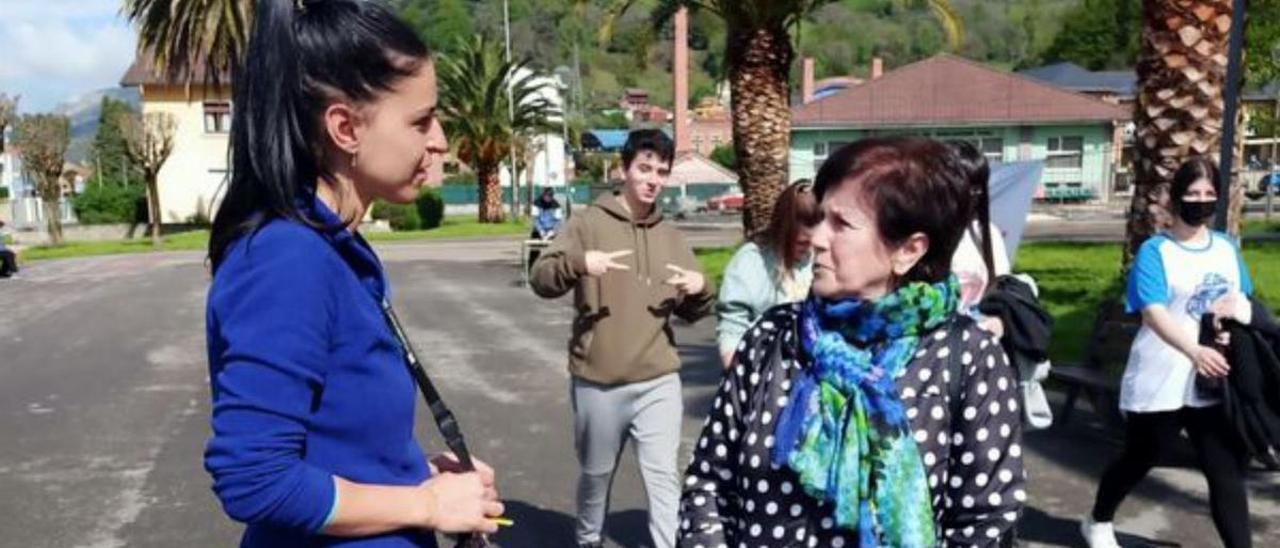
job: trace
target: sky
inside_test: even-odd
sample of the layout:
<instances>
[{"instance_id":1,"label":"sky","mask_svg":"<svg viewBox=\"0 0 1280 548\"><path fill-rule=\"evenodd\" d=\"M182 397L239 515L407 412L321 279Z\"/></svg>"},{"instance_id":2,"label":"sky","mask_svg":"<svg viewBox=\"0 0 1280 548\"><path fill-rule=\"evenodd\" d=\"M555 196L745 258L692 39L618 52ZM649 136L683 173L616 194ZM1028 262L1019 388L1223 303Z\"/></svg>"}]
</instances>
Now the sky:
<instances>
[{"instance_id":1,"label":"sky","mask_svg":"<svg viewBox=\"0 0 1280 548\"><path fill-rule=\"evenodd\" d=\"M119 15L121 0L0 0L0 92L21 95L19 110L24 113L51 111L60 104L96 90L115 87L133 59L137 38L126 21Z\"/></svg>"}]
</instances>

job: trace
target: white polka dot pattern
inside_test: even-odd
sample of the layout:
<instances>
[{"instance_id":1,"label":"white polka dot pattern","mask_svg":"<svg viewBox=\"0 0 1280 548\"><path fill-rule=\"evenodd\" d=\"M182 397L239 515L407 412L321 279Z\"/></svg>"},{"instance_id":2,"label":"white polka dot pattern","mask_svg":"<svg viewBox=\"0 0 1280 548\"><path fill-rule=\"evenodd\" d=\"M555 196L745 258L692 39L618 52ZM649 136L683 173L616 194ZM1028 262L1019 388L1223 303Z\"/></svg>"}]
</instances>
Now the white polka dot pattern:
<instances>
[{"instance_id":1,"label":"white polka dot pattern","mask_svg":"<svg viewBox=\"0 0 1280 548\"><path fill-rule=\"evenodd\" d=\"M772 308L744 338L734 367L727 372L688 467L680 511L679 546L854 546L857 533L835 526L830 505L805 494L790 468L772 465L773 430L790 399L791 377L809 366L792 334L798 310L795 305ZM952 340L939 333L922 338L920 353L896 380L931 489L938 532L946 546L993 546L1009 538L1026 499L1020 442L1021 431L1013 373L997 341L971 325L956 346L946 347ZM958 352L961 364L982 365L965 367L963 401L949 405L947 363ZM959 409L959 416L951 417L951 409Z\"/></svg>"}]
</instances>

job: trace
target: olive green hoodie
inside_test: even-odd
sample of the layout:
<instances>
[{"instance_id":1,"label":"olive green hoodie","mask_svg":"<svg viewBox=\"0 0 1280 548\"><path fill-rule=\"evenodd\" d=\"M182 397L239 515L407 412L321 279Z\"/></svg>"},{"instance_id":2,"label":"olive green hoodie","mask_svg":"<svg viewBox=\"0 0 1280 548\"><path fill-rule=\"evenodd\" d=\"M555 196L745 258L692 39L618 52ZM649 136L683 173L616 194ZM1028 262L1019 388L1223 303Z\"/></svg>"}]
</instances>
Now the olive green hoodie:
<instances>
[{"instance_id":1,"label":"olive green hoodie","mask_svg":"<svg viewBox=\"0 0 1280 548\"><path fill-rule=\"evenodd\" d=\"M613 385L645 381L678 370L680 363L668 319L672 314L691 322L708 315L713 311L715 292L709 279L700 293L681 297L675 289L663 282L675 274L666 267L670 264L689 270L701 271L689 245L677 228L665 222L656 207L647 219L634 222L617 194L604 194L588 209L573 216L567 226L533 265L530 281L533 291L544 298L557 298L573 290L575 314L569 347L569 370L572 375L597 384ZM628 265L631 270L611 270L599 278L587 275L585 253L591 250L609 252L633 250L631 255L615 259L619 263Z\"/></svg>"}]
</instances>

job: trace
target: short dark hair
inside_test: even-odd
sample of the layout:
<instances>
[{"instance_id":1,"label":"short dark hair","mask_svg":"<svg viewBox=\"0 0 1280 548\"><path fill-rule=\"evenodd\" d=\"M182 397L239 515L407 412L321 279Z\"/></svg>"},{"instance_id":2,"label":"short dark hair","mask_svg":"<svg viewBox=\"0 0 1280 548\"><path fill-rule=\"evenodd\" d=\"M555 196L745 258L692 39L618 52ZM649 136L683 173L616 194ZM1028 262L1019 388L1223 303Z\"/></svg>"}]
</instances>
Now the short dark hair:
<instances>
[{"instance_id":1,"label":"short dark hair","mask_svg":"<svg viewBox=\"0 0 1280 548\"><path fill-rule=\"evenodd\" d=\"M1185 161L1174 174L1170 190L1170 200L1175 209L1180 208L1184 197L1190 186L1200 179L1207 179L1213 186L1216 192L1219 188L1219 172L1217 166L1209 156L1194 156Z\"/></svg>"},{"instance_id":2,"label":"short dark hair","mask_svg":"<svg viewBox=\"0 0 1280 548\"><path fill-rule=\"evenodd\" d=\"M675 153L673 140L662 131L657 129L638 129L630 132L621 152L622 165L624 169L629 168L632 162L641 151L649 151L653 153L669 165L673 162Z\"/></svg>"},{"instance_id":3,"label":"short dark hair","mask_svg":"<svg viewBox=\"0 0 1280 548\"><path fill-rule=\"evenodd\" d=\"M816 176L815 192L820 201L829 193L845 184L857 184L860 201L877 216L876 225L883 242L890 247L901 245L913 234L922 233L929 239L929 248L921 259L898 283L918 281L937 284L951 273L951 260L971 216L972 200L966 171L953 150L938 141L915 137L891 137L860 140L837 150L823 163Z\"/></svg>"},{"instance_id":4,"label":"short dark hair","mask_svg":"<svg viewBox=\"0 0 1280 548\"><path fill-rule=\"evenodd\" d=\"M370 102L430 61L429 51L418 36L381 1L336 0L256 0L246 51L238 63L232 83L234 109L231 127L231 177L224 197L213 222L208 255L216 272L229 246L240 236L252 233L275 217L316 225L309 211L318 179L331 177L323 163L321 113L331 100L339 98L358 103Z\"/></svg>"}]
</instances>

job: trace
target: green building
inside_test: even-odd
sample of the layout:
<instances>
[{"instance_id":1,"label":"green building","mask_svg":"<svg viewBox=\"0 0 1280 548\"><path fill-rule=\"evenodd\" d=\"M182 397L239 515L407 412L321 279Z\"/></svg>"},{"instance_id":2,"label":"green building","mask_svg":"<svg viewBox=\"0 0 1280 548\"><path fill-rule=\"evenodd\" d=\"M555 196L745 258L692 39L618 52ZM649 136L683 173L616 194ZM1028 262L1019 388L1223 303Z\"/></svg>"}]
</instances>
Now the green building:
<instances>
[{"instance_id":1,"label":"green building","mask_svg":"<svg viewBox=\"0 0 1280 548\"><path fill-rule=\"evenodd\" d=\"M890 71L867 82L842 88L817 90L813 99L792 108L790 179L812 179L827 155L844 144L866 137L893 135L925 136L945 140L968 140L975 143L994 162L1041 160L1045 162L1041 197L1109 199L1123 141L1123 131L1131 113L1117 105L951 55L943 54Z\"/></svg>"}]
</instances>

